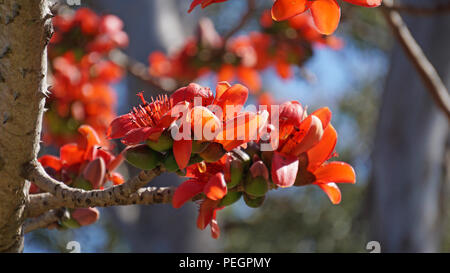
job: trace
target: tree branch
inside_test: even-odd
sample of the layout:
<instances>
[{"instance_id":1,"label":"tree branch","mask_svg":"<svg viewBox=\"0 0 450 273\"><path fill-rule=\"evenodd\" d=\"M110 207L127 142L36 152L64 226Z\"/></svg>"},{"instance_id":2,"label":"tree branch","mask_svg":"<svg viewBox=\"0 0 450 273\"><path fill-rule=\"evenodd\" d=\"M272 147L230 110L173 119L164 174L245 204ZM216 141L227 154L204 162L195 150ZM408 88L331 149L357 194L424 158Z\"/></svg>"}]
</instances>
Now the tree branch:
<instances>
[{"instance_id":1,"label":"tree branch","mask_svg":"<svg viewBox=\"0 0 450 273\"><path fill-rule=\"evenodd\" d=\"M241 18L241 19L238 24L227 33L224 36L224 45L225 45L227 40L241 29L247 22L251 17L252 13L255 11L256 5L255 0L247 0L247 4L248 6L247 11Z\"/></svg>"},{"instance_id":2,"label":"tree branch","mask_svg":"<svg viewBox=\"0 0 450 273\"><path fill-rule=\"evenodd\" d=\"M148 66L132 58L122 51L120 50L113 50L109 55L111 61L128 71L132 75L137 78L147 83L151 86L161 91L169 92L173 91L174 87L173 84L169 84L165 83L159 79L151 76L149 72Z\"/></svg>"},{"instance_id":3,"label":"tree branch","mask_svg":"<svg viewBox=\"0 0 450 273\"><path fill-rule=\"evenodd\" d=\"M438 4L432 7L421 7L403 4L399 5L390 4L386 5L384 2L384 6L388 9L392 11L403 12L415 15L430 15L443 14L450 13L450 3L440 4Z\"/></svg>"},{"instance_id":4,"label":"tree branch","mask_svg":"<svg viewBox=\"0 0 450 273\"><path fill-rule=\"evenodd\" d=\"M174 187L146 187L138 190L125 198L112 195L106 195L104 194L96 196L95 193L93 198L87 198L73 199L73 196L65 196L64 198L55 196L49 193L43 193L31 195L27 207L25 214L25 217L35 217L44 213L50 210L61 208L75 208L98 207L103 207L123 205L134 205L167 204L171 202L175 189ZM84 195L90 194L89 192L85 192Z\"/></svg>"},{"instance_id":5,"label":"tree branch","mask_svg":"<svg viewBox=\"0 0 450 273\"><path fill-rule=\"evenodd\" d=\"M95 190L87 191L80 189L70 187L61 182L58 181L49 176L38 161L32 161L25 169L26 172L24 177L35 184L41 189L52 195L58 200L64 201L64 205L67 207L85 207L106 206L114 200L115 203L125 202L126 203L130 195L145 185L151 180L158 176L164 171L162 167L159 166L152 170L145 171L141 171L138 175L131 179L120 185L114 186L104 190Z\"/></svg>"},{"instance_id":6,"label":"tree branch","mask_svg":"<svg viewBox=\"0 0 450 273\"><path fill-rule=\"evenodd\" d=\"M385 0L382 10L385 17L392 29L395 36L400 44L403 48L406 54L413 64L430 94L438 107L440 108L450 121L450 96L448 90L430 61L428 60L423 51L414 38L400 15L397 11L390 9L393 5L392 0Z\"/></svg>"},{"instance_id":7,"label":"tree branch","mask_svg":"<svg viewBox=\"0 0 450 273\"><path fill-rule=\"evenodd\" d=\"M47 228L50 224L57 222L69 217L67 210L63 209L59 209L55 210L51 210L46 212L35 218L29 219L24 223L24 233L28 233L35 230L43 228Z\"/></svg>"}]
</instances>

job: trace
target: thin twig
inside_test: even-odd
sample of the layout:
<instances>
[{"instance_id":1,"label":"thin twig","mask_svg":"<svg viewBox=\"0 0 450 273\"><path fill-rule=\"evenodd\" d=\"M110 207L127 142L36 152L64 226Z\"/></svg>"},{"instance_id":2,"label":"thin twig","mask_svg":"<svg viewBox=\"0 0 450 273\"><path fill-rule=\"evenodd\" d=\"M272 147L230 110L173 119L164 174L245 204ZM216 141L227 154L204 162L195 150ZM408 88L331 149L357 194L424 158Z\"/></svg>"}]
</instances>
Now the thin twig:
<instances>
[{"instance_id":1,"label":"thin twig","mask_svg":"<svg viewBox=\"0 0 450 273\"><path fill-rule=\"evenodd\" d=\"M255 0L247 0L247 5L248 7L246 12L241 18L238 24L234 27L228 32L224 35L224 45L225 45L227 40L241 29L247 22L251 17L253 12L254 12L256 7L255 2Z\"/></svg>"},{"instance_id":2,"label":"thin twig","mask_svg":"<svg viewBox=\"0 0 450 273\"><path fill-rule=\"evenodd\" d=\"M386 8L382 8L383 14L391 27L395 36L421 77L423 82L436 104L443 112L450 121L450 96L446 87L435 68L427 58L423 51L414 38L398 12L388 8L394 6L392 0L384 0L384 7L388 7Z\"/></svg>"},{"instance_id":3,"label":"thin twig","mask_svg":"<svg viewBox=\"0 0 450 273\"><path fill-rule=\"evenodd\" d=\"M149 74L149 68L144 64L134 59L122 51L120 50L112 50L109 55L110 60L129 72L132 75L160 91L171 92L177 87L169 82L165 83L160 79L153 77Z\"/></svg>"},{"instance_id":4,"label":"thin twig","mask_svg":"<svg viewBox=\"0 0 450 273\"><path fill-rule=\"evenodd\" d=\"M45 212L37 217L29 219L24 223L24 233L28 233L35 230L43 228L46 228L53 223L57 222L64 219L68 217L67 212L67 210L63 209L53 209L55 210L50 210Z\"/></svg>"},{"instance_id":5,"label":"thin twig","mask_svg":"<svg viewBox=\"0 0 450 273\"><path fill-rule=\"evenodd\" d=\"M395 4L396 5L391 5L384 3L385 8L386 8L392 11L403 12L415 15L422 15L426 16L439 14L443 14L450 13L450 3L438 4L432 7L422 7L403 4L399 5Z\"/></svg>"}]
</instances>

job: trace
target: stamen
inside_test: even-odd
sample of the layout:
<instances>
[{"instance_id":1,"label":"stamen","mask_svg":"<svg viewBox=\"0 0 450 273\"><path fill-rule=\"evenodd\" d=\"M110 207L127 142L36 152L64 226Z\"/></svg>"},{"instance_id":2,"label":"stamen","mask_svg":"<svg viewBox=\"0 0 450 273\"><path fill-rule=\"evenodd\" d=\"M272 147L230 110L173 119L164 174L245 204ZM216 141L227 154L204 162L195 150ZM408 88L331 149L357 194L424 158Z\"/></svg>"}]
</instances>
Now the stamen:
<instances>
[{"instance_id":1,"label":"stamen","mask_svg":"<svg viewBox=\"0 0 450 273\"><path fill-rule=\"evenodd\" d=\"M144 98L143 93L145 92L142 91L138 93L137 96L140 97L140 98L144 105L147 104L147 103Z\"/></svg>"}]
</instances>

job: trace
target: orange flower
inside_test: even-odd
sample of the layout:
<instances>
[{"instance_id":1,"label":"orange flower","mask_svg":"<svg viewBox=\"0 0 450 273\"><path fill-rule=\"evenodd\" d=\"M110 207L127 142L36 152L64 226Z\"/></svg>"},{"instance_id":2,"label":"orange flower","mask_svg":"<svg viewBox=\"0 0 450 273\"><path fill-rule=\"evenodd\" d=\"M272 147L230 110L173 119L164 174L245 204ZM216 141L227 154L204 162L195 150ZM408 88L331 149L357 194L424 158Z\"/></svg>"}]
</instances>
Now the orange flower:
<instances>
[{"instance_id":1,"label":"orange flower","mask_svg":"<svg viewBox=\"0 0 450 273\"><path fill-rule=\"evenodd\" d=\"M308 151L300 156L300 162L297 177L294 185L297 186L312 184L319 186L328 196L333 204L339 204L341 200L341 192L335 183L350 183L354 184L356 180L355 173L352 167L348 163L334 161L330 162L326 162L329 158L333 156L334 149L337 141L337 133L330 123L324 131L321 141L318 144Z\"/></svg>"},{"instance_id":2,"label":"orange flower","mask_svg":"<svg viewBox=\"0 0 450 273\"><path fill-rule=\"evenodd\" d=\"M315 23L319 31L324 34L330 34L334 32L339 24L341 12L340 11L340 7L336 0L276 0L272 8L272 18L277 21L285 20L304 12L310 10ZM381 5L382 0L343 0L356 5L367 7L376 7Z\"/></svg>"},{"instance_id":3,"label":"orange flower","mask_svg":"<svg viewBox=\"0 0 450 273\"><path fill-rule=\"evenodd\" d=\"M107 181L112 181L114 185L123 183L123 178L120 174L113 172L121 163L123 159L122 155L116 156L109 152L101 149L101 143L99 137L93 128L87 125L81 125L78 130L82 137L78 143L72 143L64 145L60 149L60 156L45 155L37 159L51 176L73 187L77 187L85 189L99 189L103 187ZM33 186L31 193L35 193L40 192L38 188Z\"/></svg>"},{"instance_id":4,"label":"orange flower","mask_svg":"<svg viewBox=\"0 0 450 273\"><path fill-rule=\"evenodd\" d=\"M187 168L187 172L186 177L189 177L190 179L182 183L176 190L172 199L172 204L174 208L180 208L185 203L203 192L205 196L200 202L199 214L197 220L197 227L202 230L210 224L212 237L216 239L219 238L220 230L217 224L216 215L216 211L220 209L219 204L221 199L227 195L227 184L224 173L227 156L225 155L222 159L214 163L201 163L193 165Z\"/></svg>"},{"instance_id":5,"label":"orange flower","mask_svg":"<svg viewBox=\"0 0 450 273\"><path fill-rule=\"evenodd\" d=\"M177 139L173 139L173 154L180 169L184 169L188 164L191 157L193 140L190 132L194 132L194 139L203 142L215 142L221 144L224 149L228 151L253 139L257 138L249 128L255 128L257 134L267 119L267 113L240 112L248 96L248 88L238 84L232 86L225 82L221 82L217 86L215 99L210 89L193 83L176 91L168 98L164 96L147 103L140 94L143 103L139 107L135 107L131 113L116 118L111 124L108 131L108 138L122 138L122 142L127 145L134 145L148 140L158 142L162 134L167 131L171 125L178 121L179 131L175 135ZM196 99L201 99L201 103L196 106ZM171 131L168 137L172 139L174 135ZM184 135L186 129L188 134Z\"/></svg>"}]
</instances>

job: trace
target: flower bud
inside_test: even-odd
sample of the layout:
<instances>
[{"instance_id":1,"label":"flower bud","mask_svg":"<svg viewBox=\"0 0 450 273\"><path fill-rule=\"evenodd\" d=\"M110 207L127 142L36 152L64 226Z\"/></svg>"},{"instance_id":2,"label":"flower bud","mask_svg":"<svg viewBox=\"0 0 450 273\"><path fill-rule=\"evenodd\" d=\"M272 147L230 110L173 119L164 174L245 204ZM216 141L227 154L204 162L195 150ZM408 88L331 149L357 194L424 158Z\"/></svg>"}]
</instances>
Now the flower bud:
<instances>
[{"instance_id":1,"label":"flower bud","mask_svg":"<svg viewBox=\"0 0 450 273\"><path fill-rule=\"evenodd\" d=\"M166 131L159 137L157 141L147 140L147 142L146 142L149 147L154 150L160 152L166 151L172 148L173 144L173 140L171 137L170 133L167 131Z\"/></svg>"},{"instance_id":2,"label":"flower bud","mask_svg":"<svg viewBox=\"0 0 450 273\"><path fill-rule=\"evenodd\" d=\"M263 177L267 182L269 179L269 172L266 166L263 161L259 160L259 161L254 162L250 168L250 172L252 177L254 178L259 177Z\"/></svg>"},{"instance_id":3,"label":"flower bud","mask_svg":"<svg viewBox=\"0 0 450 273\"><path fill-rule=\"evenodd\" d=\"M252 208L256 208L260 207L263 203L265 199L265 196L257 197L252 197L246 194L244 194L244 200L247 206L251 207Z\"/></svg>"},{"instance_id":4,"label":"flower bud","mask_svg":"<svg viewBox=\"0 0 450 273\"><path fill-rule=\"evenodd\" d=\"M96 158L88 163L88 164L83 171L83 178L87 180L92 184L92 189L96 189L100 188L103 184L106 172L106 166L104 160L101 158Z\"/></svg>"},{"instance_id":5,"label":"flower bud","mask_svg":"<svg viewBox=\"0 0 450 273\"><path fill-rule=\"evenodd\" d=\"M194 140L192 143L192 153L196 153L195 154L203 152L208 146L209 146L210 142L202 142Z\"/></svg>"},{"instance_id":6,"label":"flower bud","mask_svg":"<svg viewBox=\"0 0 450 273\"><path fill-rule=\"evenodd\" d=\"M242 180L244 173L244 168L242 160L238 159L232 159L232 160L230 164L230 181L228 184L228 188L232 188L238 185Z\"/></svg>"},{"instance_id":7,"label":"flower bud","mask_svg":"<svg viewBox=\"0 0 450 273\"><path fill-rule=\"evenodd\" d=\"M145 170L149 170L153 169L158 165L161 160L161 154L151 149L145 144L141 144L128 148L125 153L125 157L127 161L132 165L140 169Z\"/></svg>"},{"instance_id":8,"label":"flower bud","mask_svg":"<svg viewBox=\"0 0 450 273\"><path fill-rule=\"evenodd\" d=\"M71 218L75 220L80 226L85 226L90 225L97 221L99 218L99 211L95 208L78 208L73 210L71 214Z\"/></svg>"},{"instance_id":9,"label":"flower bud","mask_svg":"<svg viewBox=\"0 0 450 273\"><path fill-rule=\"evenodd\" d=\"M309 129L307 133L302 140L294 149L291 153L291 154L295 155L299 155L302 153L307 151L316 145L321 139L323 135L324 131L321 121L318 117L317 117L313 115L311 117L311 124Z\"/></svg>"},{"instance_id":10,"label":"flower bud","mask_svg":"<svg viewBox=\"0 0 450 273\"><path fill-rule=\"evenodd\" d=\"M245 152L250 156L248 157L252 158L256 155L259 155L260 153L260 146L259 144L252 141L247 143L247 149L246 147Z\"/></svg>"},{"instance_id":11,"label":"flower bud","mask_svg":"<svg viewBox=\"0 0 450 273\"><path fill-rule=\"evenodd\" d=\"M178 170L179 168L174 156L172 152L168 152L165 156L164 159L163 164L166 170L170 172L174 172Z\"/></svg>"},{"instance_id":12,"label":"flower bud","mask_svg":"<svg viewBox=\"0 0 450 273\"><path fill-rule=\"evenodd\" d=\"M64 219L66 220L61 221L61 223L60 223L62 227L67 228L78 228L82 226L75 220L71 218L68 219Z\"/></svg>"},{"instance_id":13,"label":"flower bud","mask_svg":"<svg viewBox=\"0 0 450 273\"><path fill-rule=\"evenodd\" d=\"M244 166L244 167L249 165L251 160L251 157L247 153L240 149L234 149L233 152L233 154L243 162Z\"/></svg>"},{"instance_id":14,"label":"flower bud","mask_svg":"<svg viewBox=\"0 0 450 273\"><path fill-rule=\"evenodd\" d=\"M226 196L223 198L221 200L218 206L219 207L223 207L228 206L236 202L241 198L242 194L242 192L234 191L232 192L228 192Z\"/></svg>"},{"instance_id":15,"label":"flower bud","mask_svg":"<svg viewBox=\"0 0 450 273\"><path fill-rule=\"evenodd\" d=\"M252 196L255 197L259 197L264 196L267 192L269 188L268 186L268 182L264 177L260 176L254 178L250 175L247 175L247 178L244 184L244 190L247 194Z\"/></svg>"},{"instance_id":16,"label":"flower bud","mask_svg":"<svg viewBox=\"0 0 450 273\"><path fill-rule=\"evenodd\" d=\"M92 183L88 180L82 177L83 176L78 176L74 181L72 185L73 187L85 190L92 190L93 188Z\"/></svg>"},{"instance_id":17,"label":"flower bud","mask_svg":"<svg viewBox=\"0 0 450 273\"><path fill-rule=\"evenodd\" d=\"M203 161L203 158L200 156L196 154L192 154L190 159L188 165L189 166L193 164L199 163Z\"/></svg>"},{"instance_id":18,"label":"flower bud","mask_svg":"<svg viewBox=\"0 0 450 273\"><path fill-rule=\"evenodd\" d=\"M206 161L204 162L215 162L217 161L224 156L226 152L221 144L213 142L214 143L210 143L206 149L202 152L198 154Z\"/></svg>"}]
</instances>

